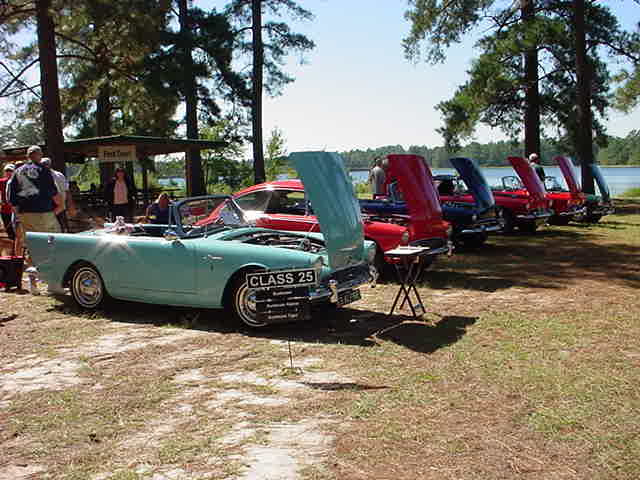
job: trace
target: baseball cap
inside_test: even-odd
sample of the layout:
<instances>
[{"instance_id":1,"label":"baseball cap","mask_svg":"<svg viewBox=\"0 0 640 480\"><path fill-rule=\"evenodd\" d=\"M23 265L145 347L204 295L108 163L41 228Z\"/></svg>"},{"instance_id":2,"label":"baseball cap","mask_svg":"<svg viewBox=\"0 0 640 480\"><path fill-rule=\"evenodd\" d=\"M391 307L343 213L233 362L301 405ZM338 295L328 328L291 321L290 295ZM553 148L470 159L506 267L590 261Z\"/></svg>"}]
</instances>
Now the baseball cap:
<instances>
[{"instance_id":1,"label":"baseball cap","mask_svg":"<svg viewBox=\"0 0 640 480\"><path fill-rule=\"evenodd\" d=\"M9 163L4 166L3 171L14 171L15 169L15 165L11 163Z\"/></svg>"},{"instance_id":2,"label":"baseball cap","mask_svg":"<svg viewBox=\"0 0 640 480\"><path fill-rule=\"evenodd\" d=\"M40 146L36 145L31 145L27 150L27 156L29 156L33 153L37 151L42 153Z\"/></svg>"}]
</instances>

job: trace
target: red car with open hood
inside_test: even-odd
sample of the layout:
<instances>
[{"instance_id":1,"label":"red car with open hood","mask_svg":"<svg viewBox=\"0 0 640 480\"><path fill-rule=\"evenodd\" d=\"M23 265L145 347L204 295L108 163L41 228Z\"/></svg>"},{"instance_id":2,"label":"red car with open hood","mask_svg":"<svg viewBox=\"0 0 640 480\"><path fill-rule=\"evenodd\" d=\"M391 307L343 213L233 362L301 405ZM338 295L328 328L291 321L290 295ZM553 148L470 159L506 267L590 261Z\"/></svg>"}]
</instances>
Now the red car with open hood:
<instances>
[{"instance_id":1,"label":"red car with open hood","mask_svg":"<svg viewBox=\"0 0 640 480\"><path fill-rule=\"evenodd\" d=\"M422 246L428 246L439 253L449 249L449 241L452 230L451 224L443 218L443 214L439 199L438 193L434 185L432 173L427 163L420 156L407 154L391 154L386 157L386 182L388 191L393 189L388 197L379 197L374 200L359 200L365 218L372 220L399 224L409 228L411 245ZM398 200L403 202L401 211L397 207Z\"/></svg>"},{"instance_id":2,"label":"red car with open hood","mask_svg":"<svg viewBox=\"0 0 640 480\"><path fill-rule=\"evenodd\" d=\"M559 166L568 187L568 191L564 189L555 177L551 176L546 176L545 181L545 187L547 191L547 198L552 201L553 216L549 220L549 224L560 225L566 225L576 216L583 216L586 212L586 196L582 191L572 163L570 159L563 156L558 156L553 159Z\"/></svg>"},{"instance_id":3,"label":"red car with open hood","mask_svg":"<svg viewBox=\"0 0 640 480\"><path fill-rule=\"evenodd\" d=\"M547 197L547 192L542 182L528 161L520 157L507 157L518 176L503 176L501 186L492 188L496 204L502 209L502 214L505 225L503 231L510 232L517 228L524 232L533 233L539 225L546 223L554 212L550 209L551 201Z\"/></svg>"}]
</instances>

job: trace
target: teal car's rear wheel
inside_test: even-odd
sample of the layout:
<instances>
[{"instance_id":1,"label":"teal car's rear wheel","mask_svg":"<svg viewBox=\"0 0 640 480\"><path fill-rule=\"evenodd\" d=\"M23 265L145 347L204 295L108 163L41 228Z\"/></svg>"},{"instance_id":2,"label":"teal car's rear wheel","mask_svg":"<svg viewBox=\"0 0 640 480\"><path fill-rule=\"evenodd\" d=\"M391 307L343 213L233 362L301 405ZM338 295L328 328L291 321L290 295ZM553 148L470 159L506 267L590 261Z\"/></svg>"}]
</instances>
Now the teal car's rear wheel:
<instances>
[{"instance_id":1,"label":"teal car's rear wheel","mask_svg":"<svg viewBox=\"0 0 640 480\"><path fill-rule=\"evenodd\" d=\"M233 310L234 317L245 325L254 328L259 328L268 325L264 322L257 319L256 308L255 290L249 289L244 274L236 279L231 294L231 306Z\"/></svg>"},{"instance_id":2,"label":"teal car's rear wheel","mask_svg":"<svg viewBox=\"0 0 640 480\"><path fill-rule=\"evenodd\" d=\"M80 307L87 309L98 309L109 297L102 278L96 268L88 264L83 264L75 269L71 277L70 286L71 293L74 300Z\"/></svg>"}]
</instances>

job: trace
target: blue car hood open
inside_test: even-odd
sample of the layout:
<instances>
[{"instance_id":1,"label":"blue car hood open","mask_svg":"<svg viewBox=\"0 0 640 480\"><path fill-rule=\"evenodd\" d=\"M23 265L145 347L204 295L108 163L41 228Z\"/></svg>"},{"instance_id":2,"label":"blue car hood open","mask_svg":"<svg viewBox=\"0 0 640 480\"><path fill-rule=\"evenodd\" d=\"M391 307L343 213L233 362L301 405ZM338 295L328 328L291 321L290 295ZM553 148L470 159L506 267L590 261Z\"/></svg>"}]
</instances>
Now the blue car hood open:
<instances>
[{"instance_id":1,"label":"blue car hood open","mask_svg":"<svg viewBox=\"0 0 640 480\"><path fill-rule=\"evenodd\" d=\"M591 164L592 174L599 188L602 199L605 203L610 201L610 190L608 185L598 164Z\"/></svg>"},{"instance_id":2,"label":"blue car hood open","mask_svg":"<svg viewBox=\"0 0 640 480\"><path fill-rule=\"evenodd\" d=\"M455 158L449 160L469 189L477 205L482 212L495 206L495 201L490 186L481 170L472 159L460 157Z\"/></svg>"},{"instance_id":3,"label":"blue car hood open","mask_svg":"<svg viewBox=\"0 0 640 480\"><path fill-rule=\"evenodd\" d=\"M329 256L330 267L334 269L343 268L364 261L364 235L360 207L355 195L352 183L345 170L342 159L337 153L325 152L302 152L291 153L289 157L297 171L304 186L307 197L319 222L321 231L324 236Z\"/></svg>"}]
</instances>

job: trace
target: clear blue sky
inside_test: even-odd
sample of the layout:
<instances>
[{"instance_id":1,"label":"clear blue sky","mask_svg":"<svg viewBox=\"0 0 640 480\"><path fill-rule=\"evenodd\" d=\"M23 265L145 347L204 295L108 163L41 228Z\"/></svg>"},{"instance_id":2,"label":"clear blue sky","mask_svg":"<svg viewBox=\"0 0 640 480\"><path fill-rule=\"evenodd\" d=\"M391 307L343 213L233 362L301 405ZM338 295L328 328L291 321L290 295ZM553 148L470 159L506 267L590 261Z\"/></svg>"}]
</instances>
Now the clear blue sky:
<instances>
[{"instance_id":1,"label":"clear blue sky","mask_svg":"<svg viewBox=\"0 0 640 480\"><path fill-rule=\"evenodd\" d=\"M409 30L409 24L404 18L407 2L403 0L303 0L298 2L316 16L312 22L294 24L295 30L305 34L316 42L316 48L306 55L307 64L299 66L297 58L290 57L286 70L297 79L286 87L282 96L264 99L264 138L277 125L283 132L289 151L316 149L339 151L399 144L407 147L412 144L433 146L442 145L442 140L435 130L442 124L434 105L451 97L457 86L463 83L467 77L466 72L477 53L473 48L474 38L468 38L464 43L449 49L447 62L438 65L412 64L404 58L401 42ZM624 22L624 28L631 28L640 18L640 6L629 0L610 0L609 4ZM611 112L608 124L610 135L625 136L632 128L638 128L639 112L627 116ZM476 137L478 141L485 142L504 138L500 132L481 127ZM228 2L219 0L195 0L194 4L203 8L213 5L219 8Z\"/></svg>"}]
</instances>

